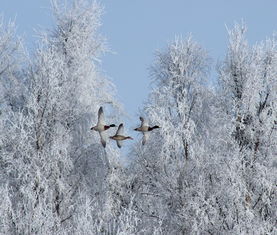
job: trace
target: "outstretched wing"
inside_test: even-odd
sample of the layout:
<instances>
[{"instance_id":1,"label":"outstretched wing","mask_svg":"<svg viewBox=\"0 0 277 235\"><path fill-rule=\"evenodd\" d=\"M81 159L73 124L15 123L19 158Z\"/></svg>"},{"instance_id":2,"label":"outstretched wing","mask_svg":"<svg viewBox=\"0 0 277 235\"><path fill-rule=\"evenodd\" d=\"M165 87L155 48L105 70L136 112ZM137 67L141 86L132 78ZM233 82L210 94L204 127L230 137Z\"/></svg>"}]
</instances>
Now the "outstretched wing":
<instances>
[{"instance_id":1,"label":"outstretched wing","mask_svg":"<svg viewBox=\"0 0 277 235\"><path fill-rule=\"evenodd\" d=\"M146 145L145 144L149 137L150 133L148 132L143 132L143 136L142 145Z\"/></svg>"},{"instance_id":2,"label":"outstretched wing","mask_svg":"<svg viewBox=\"0 0 277 235\"><path fill-rule=\"evenodd\" d=\"M116 140L118 148L121 148L122 146L122 141L117 140L117 142Z\"/></svg>"},{"instance_id":3,"label":"outstretched wing","mask_svg":"<svg viewBox=\"0 0 277 235\"><path fill-rule=\"evenodd\" d=\"M101 143L104 148L106 147L106 137L103 131L101 132L99 132L100 138Z\"/></svg>"},{"instance_id":4,"label":"outstretched wing","mask_svg":"<svg viewBox=\"0 0 277 235\"><path fill-rule=\"evenodd\" d=\"M146 120L142 117L140 117L141 125L141 127L146 126L148 126L148 121Z\"/></svg>"},{"instance_id":5,"label":"outstretched wing","mask_svg":"<svg viewBox=\"0 0 277 235\"><path fill-rule=\"evenodd\" d=\"M123 135L124 131L123 123L121 123L118 128L117 133L116 131L116 135Z\"/></svg>"},{"instance_id":6,"label":"outstretched wing","mask_svg":"<svg viewBox=\"0 0 277 235\"><path fill-rule=\"evenodd\" d=\"M103 125L104 125L104 118L103 107L100 107L98 111L98 121L97 125L100 125L98 124Z\"/></svg>"}]
</instances>

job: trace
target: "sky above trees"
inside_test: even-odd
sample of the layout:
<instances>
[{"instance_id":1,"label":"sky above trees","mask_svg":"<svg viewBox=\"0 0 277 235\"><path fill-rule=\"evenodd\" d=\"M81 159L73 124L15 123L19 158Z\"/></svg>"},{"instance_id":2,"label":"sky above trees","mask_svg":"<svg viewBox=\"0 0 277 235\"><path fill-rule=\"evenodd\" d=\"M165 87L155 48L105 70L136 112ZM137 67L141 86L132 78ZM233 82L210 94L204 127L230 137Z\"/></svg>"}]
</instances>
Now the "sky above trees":
<instances>
[{"instance_id":1,"label":"sky above trees","mask_svg":"<svg viewBox=\"0 0 277 235\"><path fill-rule=\"evenodd\" d=\"M254 43L272 35L276 28L277 17L276 12L276 1L272 0L261 1L257 0L234 1L220 0L205 1L201 0L192 1L188 0L175 0L171 1L147 0L134 1L124 0L117 1L111 0L97 1L104 6L104 13L102 19L102 26L100 30L107 39L107 44L111 51L101 58L105 74L112 79L117 88L119 100L124 104L126 110L132 119L128 121L133 125L139 122L136 118L139 106L141 108L149 93L151 84L149 76L149 66L153 63L155 51L164 47L178 35L187 36L190 32L194 39L207 49L214 60L213 68L216 64L218 58L222 59L226 50L227 36L226 26L232 28L235 21L239 22L243 19L248 27L247 36L250 43ZM34 42L38 39L34 30L50 28L53 21L49 0L31 0L27 2L19 0L1 1L1 12L6 20L16 18L17 31L25 39L27 47L32 48Z\"/></svg>"}]
</instances>

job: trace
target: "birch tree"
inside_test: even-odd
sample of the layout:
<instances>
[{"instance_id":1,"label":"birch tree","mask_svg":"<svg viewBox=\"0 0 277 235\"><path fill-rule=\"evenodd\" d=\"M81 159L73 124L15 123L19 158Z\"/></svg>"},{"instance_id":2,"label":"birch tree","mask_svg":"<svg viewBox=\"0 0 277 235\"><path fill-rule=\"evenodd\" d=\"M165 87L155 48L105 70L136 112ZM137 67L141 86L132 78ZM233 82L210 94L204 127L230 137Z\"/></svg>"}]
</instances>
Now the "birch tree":
<instances>
[{"instance_id":1,"label":"birch tree","mask_svg":"<svg viewBox=\"0 0 277 235\"><path fill-rule=\"evenodd\" d=\"M135 146L140 150L135 150L137 157L137 172L144 177L136 177L140 185L139 191L140 199L138 199L137 209L141 214L145 223L149 226L152 233L156 230L163 234L168 233L175 233L186 234L200 230L204 223L209 223L201 217L209 216L202 209L208 205L206 189L209 184L209 174L208 170L212 164L207 162L214 157L209 154L208 145L209 141L209 130L213 125L212 120L209 116L211 112L209 105L213 98L212 92L206 87L210 61L206 51L190 37L184 40L178 39L168 46L165 51L157 53L155 64L151 69L153 80L156 86L151 93L149 100L145 108L146 115L152 123L161 127L156 133L151 133L151 137L145 147ZM198 213L204 213L200 217Z\"/></svg>"},{"instance_id":2,"label":"birch tree","mask_svg":"<svg viewBox=\"0 0 277 235\"><path fill-rule=\"evenodd\" d=\"M0 176L0 197L1 203L0 218L0 231L4 233L10 232L9 228L12 224L12 221L10 220L11 214L10 215L12 201L9 197L9 186L6 182L9 180L11 159L7 159L8 156L5 153L5 149L9 150L13 147L11 143L7 144L6 137L7 133L6 132L9 128L11 124L9 121L15 116L12 112L17 112L21 104L19 99L22 93L18 85L18 77L20 70L22 51L20 39L16 37L15 26L13 21L5 25L4 19L1 16L0 23L0 131L0 169L1 167Z\"/></svg>"},{"instance_id":3,"label":"birch tree","mask_svg":"<svg viewBox=\"0 0 277 235\"><path fill-rule=\"evenodd\" d=\"M236 195L227 207L231 209L228 213L230 215L228 228L237 232L254 233L272 233L274 228L274 201L276 201L276 193L273 186L276 185L276 178L274 175L274 156L276 156L277 147L276 142L276 98L277 90L276 86L277 82L276 77L276 38L274 37L266 40L251 47L245 38L246 30L245 25L236 25L233 30L228 31L229 35L229 44L226 57L219 70L220 92L221 97L226 116L226 120L229 124L229 129L231 137L237 143L233 145L236 150L235 152L230 152L227 161L229 166L230 176L225 187L232 188ZM232 176L236 172L237 176Z\"/></svg>"},{"instance_id":4,"label":"birch tree","mask_svg":"<svg viewBox=\"0 0 277 235\"><path fill-rule=\"evenodd\" d=\"M3 157L3 166L9 176L3 194L9 206L5 225L6 231L17 233L32 234L51 234L55 233L64 234L75 231L76 223L83 219L87 226L94 230L102 211L94 209L104 206L106 184L105 177L108 171L107 165L102 162L112 151L107 153L102 148L97 138L90 131L91 122L97 122L97 111L100 105L107 103L113 108L118 106L113 96L114 94L113 86L107 79L102 76L97 68L99 64L99 57L103 51L103 41L97 31L101 9L99 5L85 1L74 1L71 7L62 6L53 1L53 7L57 25L54 30L49 33L41 33L41 39L31 62L23 73L26 88L26 102L17 113L11 113L10 117L3 122L3 147L0 152ZM84 201L93 202L87 211L90 215L82 213L79 208Z\"/></svg>"}]
</instances>

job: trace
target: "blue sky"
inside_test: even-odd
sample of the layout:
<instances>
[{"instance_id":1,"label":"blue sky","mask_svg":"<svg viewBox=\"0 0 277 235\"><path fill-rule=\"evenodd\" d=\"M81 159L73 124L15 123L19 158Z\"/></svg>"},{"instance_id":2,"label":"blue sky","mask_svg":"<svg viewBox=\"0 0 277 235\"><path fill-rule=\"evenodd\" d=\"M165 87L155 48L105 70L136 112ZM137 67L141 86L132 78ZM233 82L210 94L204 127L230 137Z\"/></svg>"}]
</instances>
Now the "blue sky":
<instances>
[{"instance_id":1,"label":"blue sky","mask_svg":"<svg viewBox=\"0 0 277 235\"><path fill-rule=\"evenodd\" d=\"M231 28L235 21L240 22L243 18L248 27L248 38L251 43L264 39L276 31L277 21L277 0L168 0L104 0L99 1L106 8L103 17L103 25L100 30L102 34L106 36L109 47L114 53L106 54L102 59L104 73L116 84L119 98L135 124L138 112L138 108L142 107L150 90L150 81L148 69L154 59L155 50L163 48L178 35L187 36L190 32L195 39L209 51L215 65L218 59L222 59L226 51L227 35L225 25ZM33 29L38 28L47 28L51 27L52 18L50 10L49 0L6 0L0 2L0 10L4 15L5 19L16 18L18 33L24 37L27 45L30 49L36 39Z\"/></svg>"}]
</instances>

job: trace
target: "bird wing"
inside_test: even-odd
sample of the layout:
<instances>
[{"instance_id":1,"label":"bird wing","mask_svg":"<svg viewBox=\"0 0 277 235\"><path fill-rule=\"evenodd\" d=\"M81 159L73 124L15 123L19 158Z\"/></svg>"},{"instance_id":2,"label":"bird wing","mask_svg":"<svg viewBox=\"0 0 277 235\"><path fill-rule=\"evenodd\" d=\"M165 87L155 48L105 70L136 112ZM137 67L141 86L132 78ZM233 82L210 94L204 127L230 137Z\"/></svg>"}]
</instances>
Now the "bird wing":
<instances>
[{"instance_id":1,"label":"bird wing","mask_svg":"<svg viewBox=\"0 0 277 235\"><path fill-rule=\"evenodd\" d=\"M100 107L98 111L98 121L97 125L100 125L98 124L103 125L104 125L104 116L103 107Z\"/></svg>"},{"instance_id":2,"label":"bird wing","mask_svg":"<svg viewBox=\"0 0 277 235\"><path fill-rule=\"evenodd\" d=\"M103 131L101 132L99 132L101 143L104 148L106 147L106 137Z\"/></svg>"},{"instance_id":3,"label":"bird wing","mask_svg":"<svg viewBox=\"0 0 277 235\"><path fill-rule=\"evenodd\" d=\"M123 123L121 123L118 128L118 129L116 133L116 135L123 135L124 130Z\"/></svg>"},{"instance_id":4,"label":"bird wing","mask_svg":"<svg viewBox=\"0 0 277 235\"><path fill-rule=\"evenodd\" d=\"M116 140L118 148L121 148L122 146L122 141L117 140L117 142Z\"/></svg>"},{"instance_id":5,"label":"bird wing","mask_svg":"<svg viewBox=\"0 0 277 235\"><path fill-rule=\"evenodd\" d=\"M149 137L150 133L148 132L143 132L143 136L142 145L146 145L145 144Z\"/></svg>"},{"instance_id":6,"label":"bird wing","mask_svg":"<svg viewBox=\"0 0 277 235\"><path fill-rule=\"evenodd\" d=\"M142 117L140 117L141 124L141 128L143 126L148 126L148 121L146 120Z\"/></svg>"}]
</instances>

